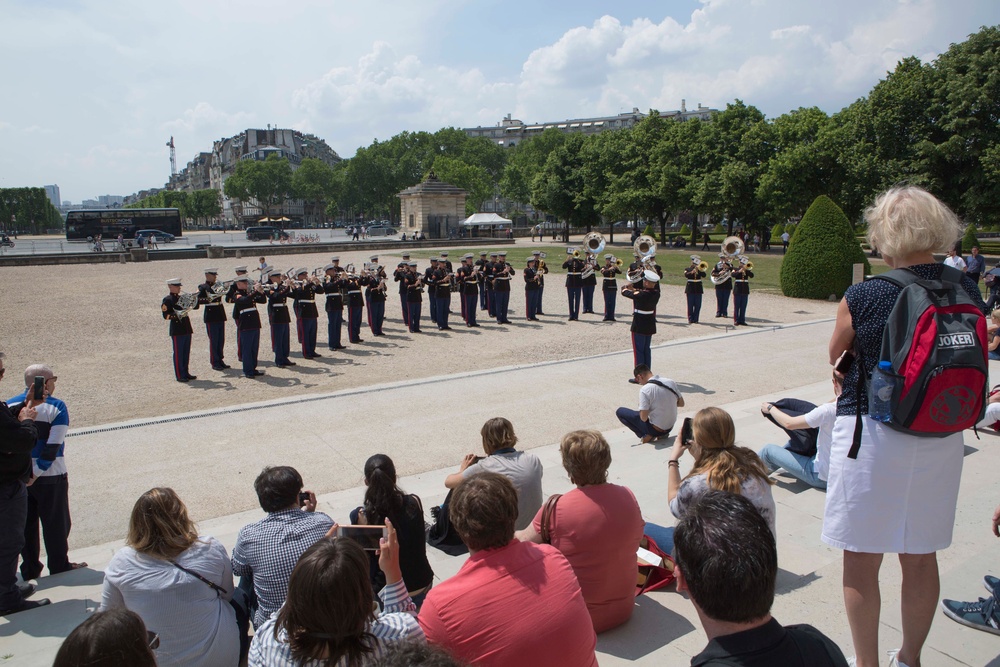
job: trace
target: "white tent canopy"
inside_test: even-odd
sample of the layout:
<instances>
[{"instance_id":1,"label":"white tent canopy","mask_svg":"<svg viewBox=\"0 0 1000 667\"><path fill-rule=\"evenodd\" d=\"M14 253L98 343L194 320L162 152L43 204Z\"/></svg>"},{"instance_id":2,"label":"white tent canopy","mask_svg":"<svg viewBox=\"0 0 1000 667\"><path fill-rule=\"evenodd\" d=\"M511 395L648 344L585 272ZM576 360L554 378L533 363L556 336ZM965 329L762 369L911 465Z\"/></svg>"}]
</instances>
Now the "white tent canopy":
<instances>
[{"instance_id":1,"label":"white tent canopy","mask_svg":"<svg viewBox=\"0 0 1000 667\"><path fill-rule=\"evenodd\" d=\"M475 213L460 223L464 226L481 226L504 225L511 225L512 221L494 213Z\"/></svg>"}]
</instances>

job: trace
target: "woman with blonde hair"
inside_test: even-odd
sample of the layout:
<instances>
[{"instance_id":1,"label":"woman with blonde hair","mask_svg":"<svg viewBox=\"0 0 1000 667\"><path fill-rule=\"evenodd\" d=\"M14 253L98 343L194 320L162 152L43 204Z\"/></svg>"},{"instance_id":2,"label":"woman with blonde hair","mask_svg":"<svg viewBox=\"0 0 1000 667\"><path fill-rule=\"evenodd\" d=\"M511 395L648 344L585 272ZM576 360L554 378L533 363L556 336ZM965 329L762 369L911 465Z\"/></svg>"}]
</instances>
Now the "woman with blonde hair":
<instances>
[{"instance_id":1,"label":"woman with blonde hair","mask_svg":"<svg viewBox=\"0 0 1000 667\"><path fill-rule=\"evenodd\" d=\"M567 558L578 579L595 631L599 633L625 623L630 617L635 606L636 566L636 552L643 534L644 523L635 495L626 487L607 482L608 472L612 459L610 446L599 431L577 430L563 436L560 447L563 466L576 488L566 494L550 497L529 526L515 535L519 540L551 544Z\"/></svg>"},{"instance_id":2,"label":"woman with blonde hair","mask_svg":"<svg viewBox=\"0 0 1000 667\"><path fill-rule=\"evenodd\" d=\"M692 421L692 438L688 443L682 442L682 435L678 435L668 461L668 498L671 512L675 518L682 518L690 506L707 492L714 490L726 491L744 496L759 510L774 535L775 531L775 506L770 485L774 484L760 458L753 450L735 445L735 426L731 416L722 408L710 407L698 411ZM673 528L664 528L648 522L644 531L665 551L671 553L673 546ZM694 457L694 466L682 480L680 473L680 460L687 451Z\"/></svg>"},{"instance_id":3,"label":"woman with blonde hair","mask_svg":"<svg viewBox=\"0 0 1000 667\"><path fill-rule=\"evenodd\" d=\"M234 588L230 558L224 546L214 538L199 536L184 504L171 488L152 488L136 501L131 514L126 545L115 553L105 572L101 606L102 611L117 607L126 607L140 615L147 628L159 634L160 642L155 656L160 667L171 666L207 667L237 665L240 655L240 643L234 609L229 603Z\"/></svg>"},{"instance_id":4,"label":"woman with blonde hair","mask_svg":"<svg viewBox=\"0 0 1000 667\"><path fill-rule=\"evenodd\" d=\"M870 280L849 287L840 303L829 349L831 365L849 348L859 353L844 379L833 434L822 539L829 545L843 550L843 591L858 667L873 667L879 664L878 638L881 602L879 572L885 553L897 553L902 571L901 604L902 646L892 653L891 665L919 667L921 650L931 625L940 590L936 552L951 545L963 459L963 436L961 432L928 439L897 431L867 416L868 380L881 358L882 340L888 317L902 289L888 280ZM883 193L865 213L869 242L878 248L887 264L894 269L904 268L924 280L956 281L981 310L985 305L974 280L937 262L932 254L953 248L963 231L956 215L929 192L914 186L900 186ZM861 430L856 458L849 458L859 420Z\"/></svg>"},{"instance_id":5,"label":"woman with blonde hair","mask_svg":"<svg viewBox=\"0 0 1000 667\"><path fill-rule=\"evenodd\" d=\"M459 471L448 476L445 480L445 486L449 489L455 489L463 479L484 471L498 473L510 479L517 491L519 512L515 526L517 530L526 529L542 505L542 488L541 484L543 468L538 456L514 448L518 440L510 421L502 417L495 417L486 421L481 429L482 444L486 457L482 458L470 453L463 458Z\"/></svg>"}]
</instances>

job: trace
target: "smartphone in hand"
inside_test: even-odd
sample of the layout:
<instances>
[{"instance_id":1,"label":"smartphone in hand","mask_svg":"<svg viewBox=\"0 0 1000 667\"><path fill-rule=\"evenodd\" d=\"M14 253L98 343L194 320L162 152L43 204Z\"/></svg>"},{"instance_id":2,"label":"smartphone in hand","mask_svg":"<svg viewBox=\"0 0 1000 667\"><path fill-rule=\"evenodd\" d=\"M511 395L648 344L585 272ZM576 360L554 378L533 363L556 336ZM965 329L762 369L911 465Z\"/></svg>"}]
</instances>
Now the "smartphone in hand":
<instances>
[{"instance_id":1,"label":"smartphone in hand","mask_svg":"<svg viewBox=\"0 0 1000 667\"><path fill-rule=\"evenodd\" d=\"M33 383L33 390L32 399L39 401L44 400L46 378L43 376L35 376Z\"/></svg>"},{"instance_id":2,"label":"smartphone in hand","mask_svg":"<svg viewBox=\"0 0 1000 667\"><path fill-rule=\"evenodd\" d=\"M310 499L310 495L309 492L300 492L298 495L298 500L300 507L308 503Z\"/></svg>"},{"instance_id":3,"label":"smartphone in hand","mask_svg":"<svg viewBox=\"0 0 1000 667\"><path fill-rule=\"evenodd\" d=\"M693 441L693 426L692 419L689 417L684 419L680 434L681 442L683 446L690 446Z\"/></svg>"},{"instance_id":4,"label":"smartphone in hand","mask_svg":"<svg viewBox=\"0 0 1000 667\"><path fill-rule=\"evenodd\" d=\"M336 536L351 539L358 543L364 550L374 552L380 548L380 539L388 536L386 526L358 525L338 525Z\"/></svg>"}]
</instances>

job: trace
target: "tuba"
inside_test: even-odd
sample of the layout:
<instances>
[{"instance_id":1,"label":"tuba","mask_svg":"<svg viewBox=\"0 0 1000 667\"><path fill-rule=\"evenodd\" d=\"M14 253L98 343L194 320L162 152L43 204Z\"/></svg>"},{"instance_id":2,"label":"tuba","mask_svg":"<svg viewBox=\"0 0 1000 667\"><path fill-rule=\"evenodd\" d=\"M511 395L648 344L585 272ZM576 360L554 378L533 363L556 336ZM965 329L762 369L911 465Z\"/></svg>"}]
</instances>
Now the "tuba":
<instances>
[{"instance_id":1,"label":"tuba","mask_svg":"<svg viewBox=\"0 0 1000 667\"><path fill-rule=\"evenodd\" d=\"M604 250L606 243L605 237L600 232L590 232L584 236L583 243L584 250L589 254L598 255Z\"/></svg>"},{"instance_id":2,"label":"tuba","mask_svg":"<svg viewBox=\"0 0 1000 667\"><path fill-rule=\"evenodd\" d=\"M725 266L717 275L711 275L710 279L712 283L717 285L725 282L730 279L732 270L732 261L741 256L744 249L744 243L738 236L729 236L724 239L721 245L720 259Z\"/></svg>"},{"instance_id":3,"label":"tuba","mask_svg":"<svg viewBox=\"0 0 1000 667\"><path fill-rule=\"evenodd\" d=\"M633 245L633 251L638 256L639 265L635 270L630 270L627 274L627 278L630 282L634 283L641 279L645 270L652 268L656 250L656 242L653 237L646 235L642 235L637 238Z\"/></svg>"}]
</instances>

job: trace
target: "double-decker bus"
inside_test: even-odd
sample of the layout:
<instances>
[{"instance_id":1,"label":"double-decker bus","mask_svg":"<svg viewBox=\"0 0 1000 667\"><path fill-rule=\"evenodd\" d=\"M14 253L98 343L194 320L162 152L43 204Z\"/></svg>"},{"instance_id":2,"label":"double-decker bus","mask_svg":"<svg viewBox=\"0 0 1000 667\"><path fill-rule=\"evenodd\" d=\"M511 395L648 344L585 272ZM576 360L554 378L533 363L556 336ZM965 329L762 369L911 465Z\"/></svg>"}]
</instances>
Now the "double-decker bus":
<instances>
[{"instance_id":1,"label":"double-decker bus","mask_svg":"<svg viewBox=\"0 0 1000 667\"><path fill-rule=\"evenodd\" d=\"M114 240L120 234L127 239L133 239L138 230L154 229L179 237L183 235L179 208L149 208L147 209L120 209L76 210L68 212L66 222L66 240L86 240L100 235L107 241Z\"/></svg>"}]
</instances>

